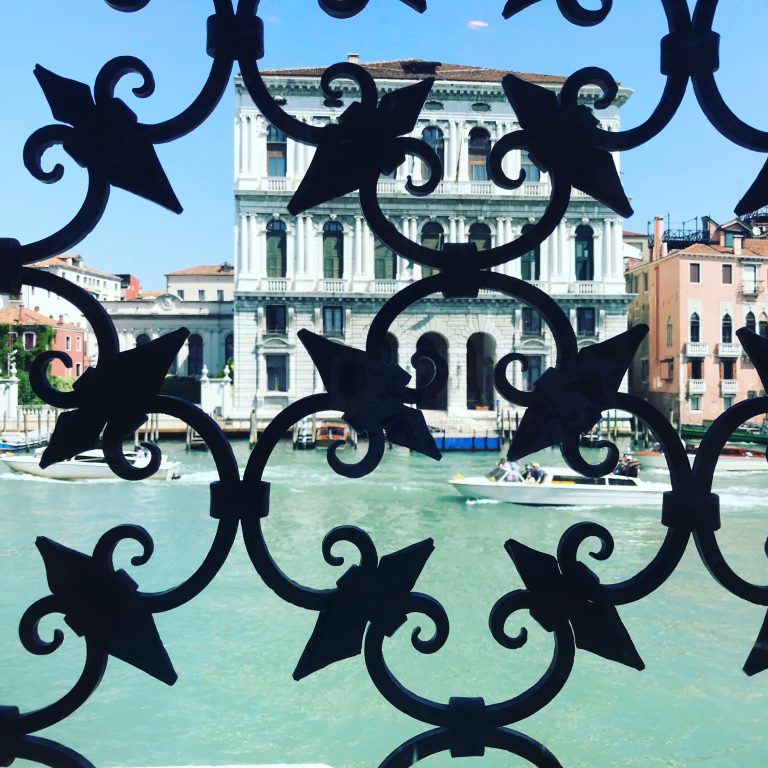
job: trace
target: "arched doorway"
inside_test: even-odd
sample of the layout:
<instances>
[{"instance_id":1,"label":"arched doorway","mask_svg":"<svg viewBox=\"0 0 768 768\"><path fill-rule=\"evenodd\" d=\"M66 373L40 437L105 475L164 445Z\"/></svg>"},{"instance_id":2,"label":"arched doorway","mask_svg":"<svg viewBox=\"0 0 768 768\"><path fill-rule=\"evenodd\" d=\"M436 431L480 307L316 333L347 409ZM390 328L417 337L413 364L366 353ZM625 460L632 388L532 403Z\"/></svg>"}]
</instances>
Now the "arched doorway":
<instances>
[{"instance_id":1,"label":"arched doorway","mask_svg":"<svg viewBox=\"0 0 768 768\"><path fill-rule=\"evenodd\" d=\"M202 375L203 365L203 338L198 334L191 334L188 339L188 351L187 372L188 376L198 376Z\"/></svg>"},{"instance_id":2,"label":"arched doorway","mask_svg":"<svg viewBox=\"0 0 768 768\"><path fill-rule=\"evenodd\" d=\"M468 241L474 243L478 252L491 249L492 236L490 228L485 223L475 223L470 226L468 236Z\"/></svg>"},{"instance_id":3,"label":"arched doorway","mask_svg":"<svg viewBox=\"0 0 768 768\"><path fill-rule=\"evenodd\" d=\"M421 234L421 244L426 247L435 250L442 250L444 243L444 230L441 224L437 222L430 221L423 226ZM440 269L422 265L422 277L427 277L438 273Z\"/></svg>"},{"instance_id":4,"label":"arched doorway","mask_svg":"<svg viewBox=\"0 0 768 768\"><path fill-rule=\"evenodd\" d=\"M429 360L424 359L425 356L432 358L436 357L448 364L448 343L440 334L429 332L419 338L416 347L417 360L415 364L416 374L416 385L418 389L425 387L433 377L434 368ZM420 407L427 410L447 410L447 384L423 402Z\"/></svg>"},{"instance_id":5,"label":"arched doorway","mask_svg":"<svg viewBox=\"0 0 768 768\"><path fill-rule=\"evenodd\" d=\"M467 339L466 358L466 400L468 409L474 409L479 408L493 410L495 401L494 380L494 369L496 353L496 343L491 335L484 333L475 333Z\"/></svg>"},{"instance_id":6,"label":"arched doorway","mask_svg":"<svg viewBox=\"0 0 768 768\"><path fill-rule=\"evenodd\" d=\"M149 335L145 333L140 333L136 338L135 346L138 347L150 342L151 339Z\"/></svg>"}]
</instances>

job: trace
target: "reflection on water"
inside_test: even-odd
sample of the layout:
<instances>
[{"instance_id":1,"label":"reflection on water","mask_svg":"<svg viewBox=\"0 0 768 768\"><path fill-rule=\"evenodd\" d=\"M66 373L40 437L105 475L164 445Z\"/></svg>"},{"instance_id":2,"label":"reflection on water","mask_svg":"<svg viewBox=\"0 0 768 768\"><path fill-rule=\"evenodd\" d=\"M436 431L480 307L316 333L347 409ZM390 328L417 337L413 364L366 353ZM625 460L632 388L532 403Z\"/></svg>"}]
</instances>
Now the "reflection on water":
<instances>
[{"instance_id":1,"label":"reflection on water","mask_svg":"<svg viewBox=\"0 0 768 768\"><path fill-rule=\"evenodd\" d=\"M657 509L649 508L531 508L463 500L447 483L454 473L481 474L494 464L493 454L447 454L440 463L397 449L387 452L381 466L368 478L352 481L333 475L321 452L294 452L282 445L268 466L272 503L263 530L277 561L290 577L319 588L332 586L344 570L327 566L321 555L321 538L337 524L357 524L369 532L382 555L431 535L437 546L416 587L444 603L452 623L448 644L434 656L420 656L409 643L416 616L386 644L387 659L400 678L417 693L445 702L449 696L482 696L490 703L519 694L545 671L553 651L552 638L523 613L509 620L529 629L529 642L516 652L494 644L487 627L489 611L500 595L522 586L502 543L510 537L553 554L562 533L573 523L593 519L608 527L616 541L615 555L605 563L591 559L587 541L581 555L606 583L629 578L652 559L664 536ZM75 716L44 734L81 751L97 765L118 765L325 762L334 766L372 766L411 735L428 729L393 710L373 688L361 658L344 661L296 683L290 678L316 616L281 602L260 583L239 539L226 565L212 585L190 605L157 617L158 627L180 678L174 690L113 659L100 690ZM740 670L763 620L763 609L743 604L720 589L706 573L691 544L676 574L645 602L620 607L620 613L648 669L640 673L578 651L575 669L562 694L545 711L514 727L544 742L567 766L762 765L768 744L762 722L767 702L764 676L748 680ZM2 600L0 604L0 662L4 671L0 703L30 708L47 704L76 680L82 660L82 642L69 631L63 648L47 658L32 657L20 648L15 629L23 609L48 592L34 537L42 534L89 553L102 533L123 522L144 525L155 539L156 553L143 568L130 566L131 544L118 549L118 566L127 568L143 590L167 589L186 577L206 555L216 527L208 514L207 485L217 478L210 457L167 446L184 464L184 476L174 483L106 481L67 483L0 474ZM762 501L768 489L768 472L718 476L724 528L718 537L732 566L746 577L766 582ZM509 758L489 751L485 764L509 766ZM536 457L543 465L561 463L554 451ZM237 456L244 467L248 447L237 445ZM44 634L59 625L54 618L43 625ZM664 481L664 471L652 472L648 479ZM354 559L353 550L339 546L339 553Z\"/></svg>"}]
</instances>

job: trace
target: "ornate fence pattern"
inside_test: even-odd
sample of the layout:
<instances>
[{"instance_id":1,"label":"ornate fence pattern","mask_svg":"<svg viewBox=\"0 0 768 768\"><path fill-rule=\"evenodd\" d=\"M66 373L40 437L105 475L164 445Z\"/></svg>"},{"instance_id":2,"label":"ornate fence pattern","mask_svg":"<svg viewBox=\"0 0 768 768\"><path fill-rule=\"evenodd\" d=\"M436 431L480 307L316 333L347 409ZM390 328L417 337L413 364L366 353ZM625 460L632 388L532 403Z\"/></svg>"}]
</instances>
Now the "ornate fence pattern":
<instances>
[{"instance_id":1,"label":"ornate fence pattern","mask_svg":"<svg viewBox=\"0 0 768 768\"><path fill-rule=\"evenodd\" d=\"M670 32L661 40L661 70L667 80L657 106L643 124L621 132L604 132L577 94L588 83L602 88L598 107L612 103L618 87L604 69L586 68L571 74L558 95L508 74L502 84L522 126L496 143L488 162L493 182L504 189L520 189L526 177L508 178L501 169L504 155L521 148L552 178L548 207L539 221L514 241L479 253L472 243L448 243L438 252L408 239L386 218L379 204L379 179L414 154L431 169L423 184L407 183L412 195L428 195L438 188L442 173L436 153L422 141L407 137L432 87L429 78L379 98L376 83L362 67L342 62L326 69L321 84L329 100L339 96L332 84L341 77L357 82L361 95L334 124L314 128L289 116L270 96L257 67L265 49L256 0L215 0L206 33L211 72L195 100L181 113L158 124L143 124L114 91L124 74L137 72L144 80L132 93L141 99L153 95L153 74L142 60L124 55L105 63L92 87L39 67L34 71L57 122L35 131L24 147L25 166L40 182L61 180L64 167L43 168L44 151L58 143L88 174L88 190L79 211L65 227L33 243L0 240L0 290L15 294L26 283L64 296L88 318L99 341L99 359L66 394L52 387L45 376L48 363L66 353L44 353L30 371L35 391L49 404L64 410L41 461L45 465L71 457L102 438L106 457L115 474L130 480L145 478L159 468L159 449L146 443L153 460L141 471L126 461L121 441L152 413L168 413L188 423L209 445L220 478L210 486L210 513L217 525L213 543L199 568L173 590L148 594L112 561L118 542L134 539L143 551L131 561L142 566L153 554L153 540L144 528L128 524L106 531L87 555L42 537L38 541L51 592L25 611L18 630L24 647L34 654L52 654L63 642L61 629L48 641L37 633L40 619L55 612L86 642L84 669L69 693L36 712L0 706L0 764L24 758L51 766L88 766L87 757L35 734L73 714L98 687L110 654L170 685L177 677L152 617L193 600L216 577L241 529L252 564L262 581L285 601L317 614L317 622L293 674L297 680L342 659L362 655L373 683L391 705L424 724L426 730L383 757L382 766L408 766L440 751L455 757L482 755L487 748L506 750L541 768L561 765L545 746L510 727L547 706L569 678L578 648L641 670L644 664L619 616L619 607L647 597L672 574L692 539L708 571L734 597L768 607L768 585L752 584L733 571L718 548L719 506L710 486L719 451L738 424L768 410L766 397L736 403L710 426L692 468L670 423L645 401L617 391L646 328L642 325L579 352L569 320L553 299L530 283L488 271L536 247L555 229L574 190L592 196L624 216L632 212L609 152L631 150L657 135L673 117L690 83L707 118L729 141L768 154L768 134L745 123L730 111L716 84L719 36L712 30L718 0L698 0L692 15L685 0L661 0ZM505 399L528 408L508 454L513 459L558 444L568 465L588 476L602 476L614 468L619 450L605 440L606 460L592 466L579 454L578 435L594 426L602 410L620 408L643 420L663 446L673 487L664 497L659 523L667 530L657 555L640 572L620 583L604 584L578 555L588 538L600 543L592 558L605 561L613 552L613 535L602 525L580 522L563 533L555 556L510 540L504 544L526 587L500 596L489 616L490 631L499 644L512 650L526 643L526 630L512 636L504 627L509 616L523 610L555 638L550 668L533 686L497 703L457 696L446 702L430 701L405 687L384 661L383 646L412 613L424 615L434 629L428 638L414 630L411 643L422 654L440 650L449 633L449 618L440 603L414 589L435 544L429 538L382 557L364 530L345 526L330 531L321 543L327 565L341 566L333 545L345 540L359 551L359 563L348 568L333 589L315 590L292 581L273 560L262 533L262 520L270 513L270 490L262 475L272 449L296 421L319 410L336 409L367 441L367 453L357 464L345 464L329 449L329 467L352 481L376 470L387 440L438 459L439 453L418 408L447 382L448 368L435 354L430 384L413 389L404 370L387 362L385 334L397 316L425 296L470 297L485 289L524 300L541 312L557 343L557 360L529 392L515 389L505 376L511 364L527 365L524 355L509 353L496 364L495 385ZM184 328L128 352L119 352L116 331L107 313L83 288L29 266L72 247L98 225L114 185L178 213L180 205L153 149L195 129L207 118L229 86L235 61L256 104L272 124L291 137L318 149L288 208L294 214L344 194L358 192L365 216L375 235L405 259L442 270L389 297L371 325L365 349L354 349L303 331L299 333L327 389L290 405L266 428L241 475L226 437L209 417L188 402L157 394L165 373L187 334ZM610 13L613 0L603 0L599 10L585 10L577 0L555 0L562 14L575 25L598 25ZM768 341L743 328L737 335L768 390ZM744 669L750 676L768 667L768 618L747 655ZM768 203L768 164L735 207L739 214ZM317 0L324 12L341 19L361 13L369 0ZM105 0L115 11L138 12L150 0ZM502 14L512 16L543 0L508 0ZM416 11L427 12L427 0L401 0ZM126 374L136 369L147 372L138 384Z\"/></svg>"}]
</instances>

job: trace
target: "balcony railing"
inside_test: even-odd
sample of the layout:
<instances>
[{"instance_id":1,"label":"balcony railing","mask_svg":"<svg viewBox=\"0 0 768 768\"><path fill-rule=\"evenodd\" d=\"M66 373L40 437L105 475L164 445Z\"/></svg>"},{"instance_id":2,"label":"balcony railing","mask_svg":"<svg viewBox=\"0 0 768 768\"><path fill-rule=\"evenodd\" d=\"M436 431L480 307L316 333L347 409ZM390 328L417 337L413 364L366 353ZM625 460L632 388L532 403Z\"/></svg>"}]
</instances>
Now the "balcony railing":
<instances>
[{"instance_id":1,"label":"balcony railing","mask_svg":"<svg viewBox=\"0 0 768 768\"><path fill-rule=\"evenodd\" d=\"M569 285L569 293L573 293L577 295L596 295L599 290L599 283L592 281L578 281Z\"/></svg>"},{"instance_id":2,"label":"balcony railing","mask_svg":"<svg viewBox=\"0 0 768 768\"><path fill-rule=\"evenodd\" d=\"M397 291L398 283L396 280L373 280L370 286L370 291L375 294L380 295L392 295Z\"/></svg>"},{"instance_id":3,"label":"balcony railing","mask_svg":"<svg viewBox=\"0 0 768 768\"><path fill-rule=\"evenodd\" d=\"M319 288L321 292L328 293L334 293L336 294L345 292L345 281L342 279L321 279L319 283Z\"/></svg>"},{"instance_id":4,"label":"balcony railing","mask_svg":"<svg viewBox=\"0 0 768 768\"><path fill-rule=\"evenodd\" d=\"M742 283L739 287L739 293L744 297L755 297L762 293L764 287L762 282L757 282L751 283Z\"/></svg>"},{"instance_id":5,"label":"balcony railing","mask_svg":"<svg viewBox=\"0 0 768 768\"><path fill-rule=\"evenodd\" d=\"M720 381L720 390L722 396L734 395L738 395L738 380L734 379L724 379Z\"/></svg>"},{"instance_id":6,"label":"balcony railing","mask_svg":"<svg viewBox=\"0 0 768 768\"><path fill-rule=\"evenodd\" d=\"M518 188L514 190L505 190L498 187L489 181L468 181L442 180L433 194L438 196L442 195L455 196L481 196L485 197L503 195L542 198L549 197L551 190L550 182L525 182ZM403 194L405 180L401 179L384 178L378 180L377 189L378 194ZM270 186L268 191L284 191L281 187L274 190ZM274 179L269 181L280 181L280 179ZM581 196L588 197L582 193Z\"/></svg>"},{"instance_id":7,"label":"balcony railing","mask_svg":"<svg viewBox=\"0 0 768 768\"><path fill-rule=\"evenodd\" d=\"M278 292L285 293L288 289L288 282L287 278L275 278L269 277L264 279L264 290L268 292Z\"/></svg>"},{"instance_id":8,"label":"balcony railing","mask_svg":"<svg viewBox=\"0 0 768 768\"><path fill-rule=\"evenodd\" d=\"M690 379L688 382L688 394L693 395L697 395L704 394L706 390L706 381L702 379Z\"/></svg>"},{"instance_id":9,"label":"balcony railing","mask_svg":"<svg viewBox=\"0 0 768 768\"><path fill-rule=\"evenodd\" d=\"M721 358L738 358L741 353L741 348L739 344L722 342L717 345L717 355Z\"/></svg>"},{"instance_id":10,"label":"balcony railing","mask_svg":"<svg viewBox=\"0 0 768 768\"><path fill-rule=\"evenodd\" d=\"M706 357L709 353L709 346L707 342L692 342L688 341L685 346L685 355L688 357Z\"/></svg>"}]
</instances>

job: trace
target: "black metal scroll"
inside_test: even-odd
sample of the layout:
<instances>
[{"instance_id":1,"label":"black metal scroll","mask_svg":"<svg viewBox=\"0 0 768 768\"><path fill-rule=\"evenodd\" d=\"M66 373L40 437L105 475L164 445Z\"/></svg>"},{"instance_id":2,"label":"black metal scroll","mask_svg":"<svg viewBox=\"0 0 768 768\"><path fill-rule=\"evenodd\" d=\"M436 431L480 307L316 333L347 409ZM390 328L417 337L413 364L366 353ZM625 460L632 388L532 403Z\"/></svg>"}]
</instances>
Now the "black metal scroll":
<instances>
[{"instance_id":1,"label":"black metal scroll","mask_svg":"<svg viewBox=\"0 0 768 768\"><path fill-rule=\"evenodd\" d=\"M293 673L297 680L342 659L362 655L373 684L391 705L430 728L393 750L381 765L408 766L442 751L454 757L482 755L487 748L506 751L542 768L561 765L545 746L509 727L545 708L566 684L580 649L641 671L645 664L617 610L650 595L672 575L693 536L704 564L724 588L740 599L768 608L768 586L749 583L729 567L718 546L719 500L710 488L719 450L739 423L768 409L767 397L735 404L710 426L692 469L670 423L644 400L619 392L620 383L647 329L642 325L579 352L570 322L555 300L527 282L489 271L542 243L564 215L574 186L625 216L632 211L608 152L636 148L661 132L679 108L690 81L705 115L728 140L768 154L768 132L746 124L730 110L716 84L719 37L713 30L718 0L698 0L692 14L685 0L661 0L670 31L661 41L660 67L667 80L657 106L642 124L618 133L604 131L577 96L588 83L601 88L600 108L613 103L618 86L609 72L592 66L571 74L558 95L509 75L502 84L523 128L499 139L488 160L491 177L499 187L514 188L525 178L509 179L501 168L505 153L523 147L552 180L551 198L542 218L514 241L480 253L471 243L448 243L438 252L407 239L384 215L377 196L377 179L414 155L430 169L426 183L406 185L409 193L428 197L440 182L441 165L426 142L409 137L433 84L429 78L380 97L375 81L363 67L344 62L327 68L320 83L328 98L335 98L334 80L355 80L361 94L334 123L320 129L294 119L270 95L257 65L265 49L257 0L213 0L205 44L213 64L194 102L179 114L155 125L145 124L114 92L127 72L142 76L135 97L150 98L154 89L153 74L143 61L126 55L105 63L92 87L38 66L35 73L57 123L36 130L24 148L24 164L39 181L54 183L63 177L63 165L43 169L44 151L58 143L88 174L88 189L79 211L63 229L25 245L10 237L0 240L0 291L16 294L24 283L62 295L85 315L99 340L99 363L82 375L71 392L59 392L47 381L46 368L53 359L69 360L63 352L40 355L31 372L32 387L47 402L64 409L41 463L65 460L102 439L109 464L117 475L135 481L156 472L160 458L154 445L148 467L137 471L122 455L122 439L152 413L171 414L192 426L210 447L220 479L210 487L210 513L216 528L208 554L186 581L161 593L147 593L111 560L118 543L131 540L141 549L131 562L142 566L153 554L153 540L142 527L126 524L105 532L88 555L43 537L37 541L51 591L23 613L20 640L32 654L52 654L64 640L60 629L47 641L37 633L41 618L57 612L87 644L83 671L68 693L40 710L23 713L13 706L0 706L0 765L22 758L53 766L89 766L87 758L35 734L75 713L99 685L111 655L170 685L177 677L152 617L192 601L213 580L227 558L240 528L256 573L280 598L317 614L315 627ZM424 297L473 298L487 288L529 303L542 314L557 344L557 360L529 392L516 389L506 376L510 365L528 365L525 356L511 351L496 363L495 387L504 398L527 409L508 456L517 459L546 446L559 445L566 463L586 476L600 477L616 466L617 447L605 440L606 458L593 466L579 452L578 435L595 424L604 409L619 408L643 420L663 448L673 484L657 514L665 535L656 555L634 577L605 585L579 555L588 540L599 545L589 556L602 562L613 555L613 535L602 525L580 522L564 532L554 556L509 539L504 545L525 587L500 596L488 615L491 635L502 647L513 651L528 642L526 629L510 635L505 622L522 610L555 638L551 663L538 682L502 701L488 704L479 696L454 696L447 702L430 701L401 684L384 658L384 643L415 613L434 626L430 638L414 629L411 644L421 653L437 653L450 633L447 612L434 598L414 590L436 543L429 538L381 557L368 533L351 525L332 529L320 543L325 561L336 569L345 563L333 550L340 541L354 545L360 555L330 589L314 589L293 581L273 559L262 532L262 521L272 510L264 469L278 441L295 422L322 409L337 409L367 440L367 452L357 464L345 464L329 449L329 468L351 480L376 471L387 439L437 460L441 457L418 408L447 383L448 366L435 352L423 353L433 370L431 382L412 389L406 371L386 362L385 335L398 316ZM210 418L188 402L159 395L160 382L188 332L182 329L136 349L120 353L112 319L85 289L27 266L72 247L99 223L115 185L179 213L181 207L155 153L153 145L178 139L202 124L222 97L236 62L252 99L268 120L293 139L317 147L315 158L288 208L292 214L355 191L373 233L405 259L442 270L405 288L385 303L371 324L364 349L352 349L301 330L299 334L327 390L289 405L265 430L241 475L226 437ZM560 11L572 24L600 24L612 10L613 0L586 10L578 0L555 0ZM743 328L738 335L768 390L768 342ZM736 208L741 213L768 204L768 171L765 167ZM744 666L750 676L768 668L768 617ZM341 20L362 12L369 0L317 0L322 11ZM105 0L116 11L139 12L151 0ZM508 0L501 11L509 18L544 0ZM428 10L426 0L401 0L419 13Z\"/></svg>"}]
</instances>

